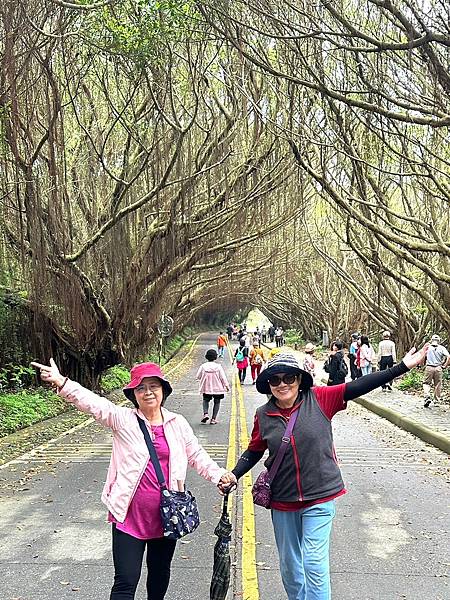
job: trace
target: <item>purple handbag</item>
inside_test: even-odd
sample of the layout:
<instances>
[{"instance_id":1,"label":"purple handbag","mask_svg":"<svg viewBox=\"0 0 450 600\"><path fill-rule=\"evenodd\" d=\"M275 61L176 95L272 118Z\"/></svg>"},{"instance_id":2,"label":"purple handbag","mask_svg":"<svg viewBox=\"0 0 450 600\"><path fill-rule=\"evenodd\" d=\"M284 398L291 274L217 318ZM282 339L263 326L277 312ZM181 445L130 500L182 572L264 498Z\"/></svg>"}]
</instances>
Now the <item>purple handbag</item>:
<instances>
[{"instance_id":1,"label":"purple handbag","mask_svg":"<svg viewBox=\"0 0 450 600\"><path fill-rule=\"evenodd\" d=\"M265 469L260 473L252 487L253 503L268 509L270 508L271 498L271 484L281 463L283 457L290 442L290 438L298 415L299 410L296 410L293 416L290 418L284 434L282 438L281 443L274 461L271 466L270 470Z\"/></svg>"}]
</instances>

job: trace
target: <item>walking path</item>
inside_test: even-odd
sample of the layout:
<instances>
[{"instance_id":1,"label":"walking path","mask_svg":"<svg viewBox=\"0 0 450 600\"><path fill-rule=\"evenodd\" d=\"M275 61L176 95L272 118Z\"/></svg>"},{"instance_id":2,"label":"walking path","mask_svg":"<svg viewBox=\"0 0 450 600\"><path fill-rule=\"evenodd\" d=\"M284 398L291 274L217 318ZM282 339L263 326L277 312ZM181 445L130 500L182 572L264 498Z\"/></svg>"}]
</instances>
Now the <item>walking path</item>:
<instances>
[{"instance_id":1,"label":"walking path","mask_svg":"<svg viewBox=\"0 0 450 600\"><path fill-rule=\"evenodd\" d=\"M336 449L349 493L339 499L331 552L333 597L349 600L415 600L422 597L428 600L446 600L450 595L446 576L450 560L444 539L448 513L445 501L446 455L356 405L349 402L349 408L335 417L334 428ZM99 500L111 449L111 432L91 422L0 467L0 566L3 576L0 586L0 599L5 600L70 600L106 599L113 575L110 545L110 528L105 521L106 510ZM264 400L251 383L249 373L243 387L239 384L229 354L221 361L234 388L222 403L218 425L200 424L203 409L194 376L207 348L214 346L215 336L203 335L185 357L178 356L169 377L175 389L169 408L186 416L202 444L222 466L233 467L238 455L247 445L255 410ZM233 522L232 551L233 577L228 600L286 599L281 583L269 511L252 505L251 488L263 461L244 477L232 499ZM202 522L197 532L178 543L167 600L207 600L212 567L213 531L220 515L221 500L215 487L190 470L188 484L198 500ZM144 576L135 599L146 598Z\"/></svg>"}]
</instances>

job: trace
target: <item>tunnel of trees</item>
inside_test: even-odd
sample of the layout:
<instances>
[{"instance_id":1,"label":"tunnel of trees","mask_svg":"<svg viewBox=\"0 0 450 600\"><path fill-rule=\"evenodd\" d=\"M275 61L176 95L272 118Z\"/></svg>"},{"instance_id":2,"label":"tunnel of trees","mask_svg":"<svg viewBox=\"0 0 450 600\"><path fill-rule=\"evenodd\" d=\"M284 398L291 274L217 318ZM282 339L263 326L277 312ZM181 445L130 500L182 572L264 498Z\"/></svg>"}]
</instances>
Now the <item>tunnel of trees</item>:
<instances>
[{"instance_id":1,"label":"tunnel of trees","mask_svg":"<svg viewBox=\"0 0 450 600\"><path fill-rule=\"evenodd\" d=\"M90 385L106 367L122 362L129 364L142 355L156 334L154 325L163 312L174 317L176 328L222 313L225 319L246 306L256 306L276 322L299 329L305 339L316 339L322 329L344 337L356 329L372 332L390 329L402 348L423 341L432 331L450 337L450 216L449 147L450 37L447 3L437 0L424 4L418 0L254 1L98 0L5 0L0 7L0 316L2 357L10 344L38 357L55 356L69 374Z\"/></svg>"}]
</instances>

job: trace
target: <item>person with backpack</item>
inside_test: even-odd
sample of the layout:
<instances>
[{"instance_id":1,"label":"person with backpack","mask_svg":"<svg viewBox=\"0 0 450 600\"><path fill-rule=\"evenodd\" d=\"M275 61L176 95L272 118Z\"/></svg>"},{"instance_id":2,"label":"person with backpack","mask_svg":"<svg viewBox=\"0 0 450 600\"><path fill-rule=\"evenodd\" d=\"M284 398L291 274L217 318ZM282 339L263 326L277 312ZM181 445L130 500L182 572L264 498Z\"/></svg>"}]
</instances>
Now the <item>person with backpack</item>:
<instances>
[{"instance_id":1,"label":"person with backpack","mask_svg":"<svg viewBox=\"0 0 450 600\"><path fill-rule=\"evenodd\" d=\"M252 381L253 385L256 383L256 379L260 372L265 361L263 351L258 344L253 343L253 347L250 351L250 356L249 354L250 361Z\"/></svg>"},{"instance_id":2,"label":"person with backpack","mask_svg":"<svg viewBox=\"0 0 450 600\"><path fill-rule=\"evenodd\" d=\"M249 366L249 350L245 343L245 338L240 338L239 345L235 352L232 364L236 361L236 365L238 370L238 375L240 383L243 384L245 380L248 364Z\"/></svg>"},{"instance_id":3,"label":"person with backpack","mask_svg":"<svg viewBox=\"0 0 450 600\"><path fill-rule=\"evenodd\" d=\"M221 365L214 362L218 357L217 353L214 349L210 349L205 353L206 362L201 365L197 372L196 379L200 381L199 391L203 396L203 416L200 422L205 423L209 420L209 402L214 399L214 404L210 424L217 424L217 417L220 407L220 403L223 398L225 393L230 391L230 387L224 371Z\"/></svg>"},{"instance_id":4,"label":"person with backpack","mask_svg":"<svg viewBox=\"0 0 450 600\"><path fill-rule=\"evenodd\" d=\"M328 373L329 377L327 383L328 386L341 385L339 384L345 383L345 379L348 373L348 369L345 361L343 348L343 344L339 339L333 342L330 355L324 366L324 370Z\"/></svg>"},{"instance_id":5,"label":"person with backpack","mask_svg":"<svg viewBox=\"0 0 450 600\"><path fill-rule=\"evenodd\" d=\"M366 336L361 336L361 343L359 351L359 366L361 370L363 376L372 373L372 361L374 357L374 350L369 341L369 338Z\"/></svg>"}]
</instances>

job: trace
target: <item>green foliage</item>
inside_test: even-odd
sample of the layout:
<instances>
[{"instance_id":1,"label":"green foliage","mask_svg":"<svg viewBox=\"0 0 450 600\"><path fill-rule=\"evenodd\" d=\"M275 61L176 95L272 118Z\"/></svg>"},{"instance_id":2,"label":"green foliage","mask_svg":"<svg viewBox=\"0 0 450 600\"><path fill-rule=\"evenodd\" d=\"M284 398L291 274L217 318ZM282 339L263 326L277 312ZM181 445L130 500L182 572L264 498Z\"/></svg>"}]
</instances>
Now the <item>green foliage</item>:
<instances>
[{"instance_id":1,"label":"green foliage","mask_svg":"<svg viewBox=\"0 0 450 600\"><path fill-rule=\"evenodd\" d=\"M398 389L402 390L402 391L414 389L418 389L421 387L423 378L422 373L417 369L413 369L404 375L401 380L397 385Z\"/></svg>"},{"instance_id":2,"label":"green foliage","mask_svg":"<svg viewBox=\"0 0 450 600\"><path fill-rule=\"evenodd\" d=\"M51 391L40 388L32 391L20 391L13 393L8 393L0 394L0 437L4 436L43 420L47 418L55 416L67 410L68 406L65 401Z\"/></svg>"},{"instance_id":3,"label":"green foliage","mask_svg":"<svg viewBox=\"0 0 450 600\"><path fill-rule=\"evenodd\" d=\"M33 367L21 365L15 365L11 363L0 369L0 389L10 388L13 389L21 388L32 383L35 377L35 370Z\"/></svg>"},{"instance_id":4,"label":"green foliage","mask_svg":"<svg viewBox=\"0 0 450 600\"><path fill-rule=\"evenodd\" d=\"M21 305L18 297L16 303L14 298L9 297L7 301L0 295L0 367L6 368L12 365L28 364L30 360L32 360L30 343L31 339L30 331L31 327L29 316ZM2 275L0 271L0 280Z\"/></svg>"},{"instance_id":5,"label":"green foliage","mask_svg":"<svg viewBox=\"0 0 450 600\"><path fill-rule=\"evenodd\" d=\"M304 345L304 341L302 337L300 332L294 329L289 329L284 332L284 336L285 342L288 345L292 345L296 344L300 346Z\"/></svg>"},{"instance_id":6,"label":"green foliage","mask_svg":"<svg viewBox=\"0 0 450 600\"><path fill-rule=\"evenodd\" d=\"M130 377L129 370L125 366L121 365L115 365L103 373L100 381L100 385L101 389L105 392L110 392L116 389L124 387L130 381Z\"/></svg>"},{"instance_id":7,"label":"green foliage","mask_svg":"<svg viewBox=\"0 0 450 600\"><path fill-rule=\"evenodd\" d=\"M105 6L101 11L94 11L87 17L88 21L87 34L98 49L100 45L104 50L112 54L126 56L136 61L144 66L148 61L156 62L163 54L164 42L175 40L186 36L193 8L193 2L174 0L124 0L111 6Z\"/></svg>"}]
</instances>

